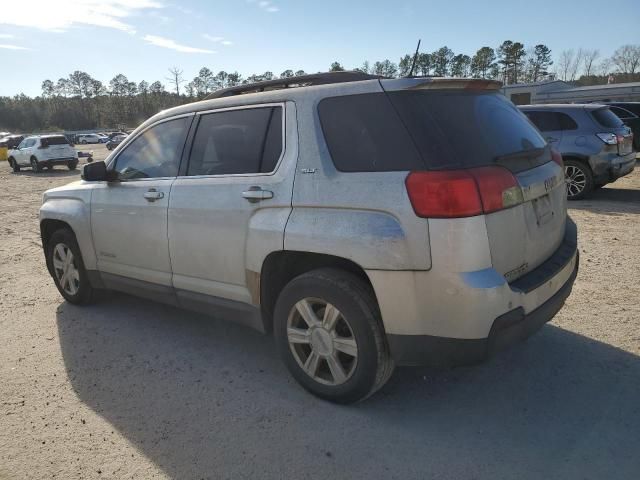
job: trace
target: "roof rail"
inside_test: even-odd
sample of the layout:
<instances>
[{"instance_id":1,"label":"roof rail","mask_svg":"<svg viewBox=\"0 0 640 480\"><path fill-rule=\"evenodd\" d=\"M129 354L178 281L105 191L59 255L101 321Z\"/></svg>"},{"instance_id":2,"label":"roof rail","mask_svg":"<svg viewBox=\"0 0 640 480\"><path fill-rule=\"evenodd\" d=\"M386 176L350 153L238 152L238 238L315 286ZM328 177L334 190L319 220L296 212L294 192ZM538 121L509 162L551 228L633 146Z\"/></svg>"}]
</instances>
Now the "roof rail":
<instances>
[{"instance_id":1,"label":"roof rail","mask_svg":"<svg viewBox=\"0 0 640 480\"><path fill-rule=\"evenodd\" d=\"M213 92L205 97L205 100L220 98L244 94L298 87L360 81L374 79L383 79L387 77L364 73L357 71L340 71L336 72L329 72L297 76L264 81L236 86L223 89Z\"/></svg>"}]
</instances>

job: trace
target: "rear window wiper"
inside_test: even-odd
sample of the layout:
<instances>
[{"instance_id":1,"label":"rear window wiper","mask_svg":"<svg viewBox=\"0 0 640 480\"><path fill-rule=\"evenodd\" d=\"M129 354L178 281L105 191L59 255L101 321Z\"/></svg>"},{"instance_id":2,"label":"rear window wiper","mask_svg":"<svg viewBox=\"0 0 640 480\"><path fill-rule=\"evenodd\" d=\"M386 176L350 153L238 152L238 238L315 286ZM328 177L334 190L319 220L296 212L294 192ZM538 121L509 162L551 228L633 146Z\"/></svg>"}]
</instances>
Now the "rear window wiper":
<instances>
[{"instance_id":1,"label":"rear window wiper","mask_svg":"<svg viewBox=\"0 0 640 480\"><path fill-rule=\"evenodd\" d=\"M513 152L507 154L499 155L494 157L494 162L498 163L510 160L526 158L527 159L531 159L536 158L542 155L545 151L547 147L541 147L535 148L522 150Z\"/></svg>"}]
</instances>

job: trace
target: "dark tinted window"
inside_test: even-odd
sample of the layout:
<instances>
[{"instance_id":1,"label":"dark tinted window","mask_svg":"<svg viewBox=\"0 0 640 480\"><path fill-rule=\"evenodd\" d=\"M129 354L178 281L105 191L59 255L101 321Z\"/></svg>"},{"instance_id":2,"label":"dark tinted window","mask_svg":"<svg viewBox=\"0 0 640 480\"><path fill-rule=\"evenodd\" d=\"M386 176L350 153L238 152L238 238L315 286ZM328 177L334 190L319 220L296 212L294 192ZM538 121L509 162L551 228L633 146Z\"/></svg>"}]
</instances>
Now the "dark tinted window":
<instances>
[{"instance_id":1,"label":"dark tinted window","mask_svg":"<svg viewBox=\"0 0 640 480\"><path fill-rule=\"evenodd\" d=\"M115 168L121 179L155 178L162 177L172 177L177 175L180 158L184 144L186 129L191 118L184 117L174 120L166 121L148 129L129 144L117 158Z\"/></svg>"},{"instance_id":2,"label":"dark tinted window","mask_svg":"<svg viewBox=\"0 0 640 480\"><path fill-rule=\"evenodd\" d=\"M555 112L545 111L526 111L525 114L538 129L542 132L557 131L561 130L560 117Z\"/></svg>"},{"instance_id":3,"label":"dark tinted window","mask_svg":"<svg viewBox=\"0 0 640 480\"><path fill-rule=\"evenodd\" d=\"M602 109L593 110L590 112L592 116L598 124L604 127L609 128L614 128L621 127L623 124L622 120L617 116L608 108L600 108Z\"/></svg>"},{"instance_id":4,"label":"dark tinted window","mask_svg":"<svg viewBox=\"0 0 640 480\"><path fill-rule=\"evenodd\" d=\"M561 130L577 130L578 126L572 117L567 114L558 112L558 121L560 125Z\"/></svg>"},{"instance_id":5,"label":"dark tinted window","mask_svg":"<svg viewBox=\"0 0 640 480\"><path fill-rule=\"evenodd\" d=\"M420 170L426 168L420 157L410 136L402 124L388 98L382 93L325 98L319 103L318 110L323 131L333 162L338 170L347 172L364 171L391 171Z\"/></svg>"},{"instance_id":6,"label":"dark tinted window","mask_svg":"<svg viewBox=\"0 0 640 480\"><path fill-rule=\"evenodd\" d=\"M621 119L625 119L632 118L636 117L636 115L629 111L625 109L618 107L610 107L610 110L617 116Z\"/></svg>"},{"instance_id":7,"label":"dark tinted window","mask_svg":"<svg viewBox=\"0 0 640 480\"><path fill-rule=\"evenodd\" d=\"M59 136L51 137L47 137L41 138L41 145L43 146L58 145L68 145L69 143L66 137L61 135Z\"/></svg>"},{"instance_id":8,"label":"dark tinted window","mask_svg":"<svg viewBox=\"0 0 640 480\"><path fill-rule=\"evenodd\" d=\"M415 91L393 92L388 94L408 129L429 168L455 168L494 164L500 158L510 154L541 149L546 146L544 139L517 108L501 94L492 92L482 93L458 90L442 91ZM528 167L550 160L548 152L543 156L538 156L532 165L533 160L524 162L523 166L505 165L510 168L517 169Z\"/></svg>"},{"instance_id":9,"label":"dark tinted window","mask_svg":"<svg viewBox=\"0 0 640 480\"><path fill-rule=\"evenodd\" d=\"M202 115L199 122L191 151L187 175L219 175L228 174L265 173L273 171L282 151L282 110L279 106L227 111Z\"/></svg>"}]
</instances>

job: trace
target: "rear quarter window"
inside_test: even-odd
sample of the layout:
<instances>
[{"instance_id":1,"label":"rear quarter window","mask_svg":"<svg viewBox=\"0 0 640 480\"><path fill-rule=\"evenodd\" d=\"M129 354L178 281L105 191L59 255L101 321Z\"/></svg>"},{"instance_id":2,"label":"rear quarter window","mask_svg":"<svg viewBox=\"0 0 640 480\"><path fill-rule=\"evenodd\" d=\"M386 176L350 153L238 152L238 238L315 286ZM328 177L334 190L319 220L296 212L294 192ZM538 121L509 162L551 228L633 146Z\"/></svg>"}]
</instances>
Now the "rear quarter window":
<instances>
[{"instance_id":1,"label":"rear quarter window","mask_svg":"<svg viewBox=\"0 0 640 480\"><path fill-rule=\"evenodd\" d=\"M58 136L54 137L50 137L42 138L41 141L41 145L43 146L60 145L69 145L69 141L63 136Z\"/></svg>"},{"instance_id":2,"label":"rear quarter window","mask_svg":"<svg viewBox=\"0 0 640 480\"><path fill-rule=\"evenodd\" d=\"M620 127L624 125L621 119L617 116L608 108L600 108L602 109L592 110L590 113L592 117L600 126L608 128L616 128Z\"/></svg>"},{"instance_id":3,"label":"rear quarter window","mask_svg":"<svg viewBox=\"0 0 640 480\"><path fill-rule=\"evenodd\" d=\"M384 93L375 93L325 98L318 104L318 112L325 139L336 169L346 172L365 172L423 170L425 166L408 132L404 127L391 103Z\"/></svg>"}]
</instances>

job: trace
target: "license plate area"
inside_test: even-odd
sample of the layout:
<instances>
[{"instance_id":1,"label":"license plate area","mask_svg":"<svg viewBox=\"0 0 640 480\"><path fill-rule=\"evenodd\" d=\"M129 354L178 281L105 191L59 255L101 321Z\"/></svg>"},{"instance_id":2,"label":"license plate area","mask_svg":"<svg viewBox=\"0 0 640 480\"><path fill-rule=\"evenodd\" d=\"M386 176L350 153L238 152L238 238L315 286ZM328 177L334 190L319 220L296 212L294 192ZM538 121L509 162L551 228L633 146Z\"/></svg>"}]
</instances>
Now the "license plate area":
<instances>
[{"instance_id":1,"label":"license plate area","mask_svg":"<svg viewBox=\"0 0 640 480\"><path fill-rule=\"evenodd\" d=\"M537 226L541 226L545 225L551 221L555 214L553 210L550 196L551 195L547 194L532 200L533 207L536 217Z\"/></svg>"}]
</instances>

